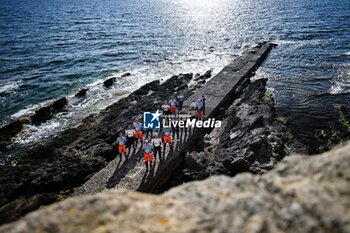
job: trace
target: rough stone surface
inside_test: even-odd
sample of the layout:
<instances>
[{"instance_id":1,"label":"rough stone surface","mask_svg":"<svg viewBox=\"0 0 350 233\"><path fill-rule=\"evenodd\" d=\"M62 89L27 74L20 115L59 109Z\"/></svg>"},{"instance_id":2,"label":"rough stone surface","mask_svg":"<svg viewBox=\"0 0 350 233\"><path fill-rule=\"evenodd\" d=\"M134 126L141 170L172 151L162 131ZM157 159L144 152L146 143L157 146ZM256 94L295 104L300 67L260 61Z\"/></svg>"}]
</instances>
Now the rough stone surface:
<instances>
[{"instance_id":1,"label":"rough stone surface","mask_svg":"<svg viewBox=\"0 0 350 233\"><path fill-rule=\"evenodd\" d=\"M219 111L215 118L222 120L222 126L201 137L185 151L184 161L179 166L173 173L165 184L163 190L167 189L185 182L204 179L213 175L218 175L222 174L232 176L244 172L250 172L256 174L261 174L271 169L285 156L294 153L308 154L307 148L296 140L288 128L282 123L278 121L275 113L273 97L266 94L266 80L258 80L251 83L241 85L241 89L236 95L237 98L230 102Z\"/></svg>"},{"instance_id":2,"label":"rough stone surface","mask_svg":"<svg viewBox=\"0 0 350 233\"><path fill-rule=\"evenodd\" d=\"M240 174L233 178L222 176L216 176L200 182L192 182L175 188L160 196L142 194L117 190L80 198L70 199L41 209L28 215L16 222L0 227L0 233L41 232L63 232L67 233L74 232L213 232L235 232L240 233L277 232L320 232L350 232L350 144L317 156L289 156L273 170L263 175L253 175L248 173Z\"/></svg>"}]
</instances>

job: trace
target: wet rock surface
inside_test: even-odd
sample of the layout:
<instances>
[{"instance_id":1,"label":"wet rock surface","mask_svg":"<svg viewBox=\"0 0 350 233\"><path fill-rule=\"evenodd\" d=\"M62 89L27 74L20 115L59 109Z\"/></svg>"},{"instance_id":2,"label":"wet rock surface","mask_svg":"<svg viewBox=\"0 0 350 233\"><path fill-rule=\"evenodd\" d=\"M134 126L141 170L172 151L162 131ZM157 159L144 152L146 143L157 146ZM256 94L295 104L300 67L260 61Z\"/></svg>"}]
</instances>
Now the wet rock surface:
<instances>
[{"instance_id":1,"label":"wet rock surface","mask_svg":"<svg viewBox=\"0 0 350 233\"><path fill-rule=\"evenodd\" d=\"M132 121L133 117L140 115L144 111L155 109L156 105L169 98L169 93L188 89L188 84L192 78L193 74L186 74L187 75L174 76L162 83L155 81L145 85L133 93L107 108L98 115L92 115L84 119L82 124L74 128L69 129L61 133L57 136L29 147L24 146L14 153L14 159L9 163L4 165L0 165L0 182L1 186L0 195L0 223L12 221L26 213L35 209L40 206L40 200L44 200L41 204L47 204L46 198L38 199L38 204L32 205L20 211L12 211L12 209L21 209L26 202L21 199L28 200L37 195L50 196L49 200L53 203L52 196L64 190L69 190L81 185L88 180L91 175L105 167L110 160L114 159L116 155L116 151L113 145L117 137L116 133L120 128L124 128ZM64 107L64 101L58 101L56 108ZM54 106L50 106L51 113ZM48 114L43 114L42 118Z\"/></svg>"},{"instance_id":2,"label":"wet rock surface","mask_svg":"<svg viewBox=\"0 0 350 233\"><path fill-rule=\"evenodd\" d=\"M262 232L338 232L342 233L350 232L349 208L350 204L350 144L321 155L313 156L299 156L295 155L287 157L273 170L262 175L254 175L250 173L239 174L233 178L222 176L216 176L203 181L191 182L172 189L164 194L159 196L116 190L79 198L70 199L41 209L28 215L16 222L0 227L0 231L5 233L36 232L149 232L247 232L255 233Z\"/></svg>"},{"instance_id":3,"label":"wet rock surface","mask_svg":"<svg viewBox=\"0 0 350 233\"><path fill-rule=\"evenodd\" d=\"M87 93L89 89L87 88L85 88L79 91L79 92L75 94L75 97L82 97L86 96Z\"/></svg>"},{"instance_id":4,"label":"wet rock surface","mask_svg":"<svg viewBox=\"0 0 350 233\"><path fill-rule=\"evenodd\" d=\"M114 77L112 78L110 78L106 80L103 82L104 86L108 88L109 87L111 87L116 80L116 78Z\"/></svg>"}]
</instances>

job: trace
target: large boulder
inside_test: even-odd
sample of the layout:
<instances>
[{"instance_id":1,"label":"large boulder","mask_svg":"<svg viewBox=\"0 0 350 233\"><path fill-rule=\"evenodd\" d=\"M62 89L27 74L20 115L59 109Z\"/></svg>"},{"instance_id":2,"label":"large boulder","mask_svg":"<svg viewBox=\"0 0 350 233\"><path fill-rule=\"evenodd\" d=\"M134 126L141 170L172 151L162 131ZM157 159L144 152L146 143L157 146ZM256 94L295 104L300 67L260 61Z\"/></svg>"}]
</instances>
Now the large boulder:
<instances>
[{"instance_id":1,"label":"large boulder","mask_svg":"<svg viewBox=\"0 0 350 233\"><path fill-rule=\"evenodd\" d=\"M350 204L350 144L318 156L289 156L272 171L261 176L244 173L232 178L224 176L216 176L203 181L192 182L172 189L163 195L157 196L117 190L79 198L70 199L39 210L26 216L19 221L0 227L0 233L41 232L147 232L255 232L345 232L350 232L349 208Z\"/></svg>"}]
</instances>

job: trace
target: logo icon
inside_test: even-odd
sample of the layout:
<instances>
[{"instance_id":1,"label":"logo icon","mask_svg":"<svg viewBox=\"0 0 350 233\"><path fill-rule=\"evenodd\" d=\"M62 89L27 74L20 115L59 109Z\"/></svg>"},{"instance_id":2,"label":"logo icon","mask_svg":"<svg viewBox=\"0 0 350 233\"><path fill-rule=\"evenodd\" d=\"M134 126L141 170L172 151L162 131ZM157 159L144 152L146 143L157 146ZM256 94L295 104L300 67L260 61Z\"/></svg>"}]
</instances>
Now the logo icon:
<instances>
[{"instance_id":1,"label":"logo icon","mask_svg":"<svg viewBox=\"0 0 350 233\"><path fill-rule=\"evenodd\" d=\"M161 114L158 109L156 112L144 112L143 115L143 127L147 129L148 128L160 128L161 121L160 118Z\"/></svg>"}]
</instances>

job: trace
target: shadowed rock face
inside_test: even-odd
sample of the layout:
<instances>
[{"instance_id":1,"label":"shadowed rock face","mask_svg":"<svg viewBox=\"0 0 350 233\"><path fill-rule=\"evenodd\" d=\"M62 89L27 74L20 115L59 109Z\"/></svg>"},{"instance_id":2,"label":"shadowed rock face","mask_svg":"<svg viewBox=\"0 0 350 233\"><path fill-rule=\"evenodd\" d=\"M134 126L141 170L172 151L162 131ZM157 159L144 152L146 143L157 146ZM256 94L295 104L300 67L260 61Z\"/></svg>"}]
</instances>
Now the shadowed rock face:
<instances>
[{"instance_id":1,"label":"shadowed rock face","mask_svg":"<svg viewBox=\"0 0 350 233\"><path fill-rule=\"evenodd\" d=\"M160 196L142 194L134 192L113 191L80 198L70 199L39 210L30 214L18 221L0 228L0 233L39 232L183 232L320 232L350 232L350 168L350 144L317 156L289 156L273 170L263 175L241 174L233 178L222 176L213 177L203 181L189 183L175 188Z\"/></svg>"}]
</instances>

